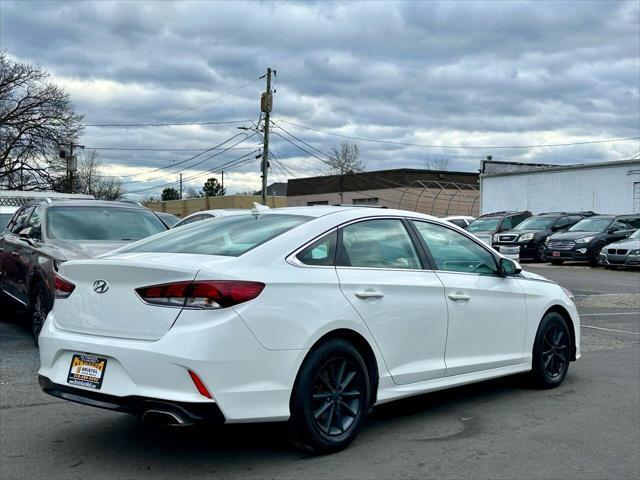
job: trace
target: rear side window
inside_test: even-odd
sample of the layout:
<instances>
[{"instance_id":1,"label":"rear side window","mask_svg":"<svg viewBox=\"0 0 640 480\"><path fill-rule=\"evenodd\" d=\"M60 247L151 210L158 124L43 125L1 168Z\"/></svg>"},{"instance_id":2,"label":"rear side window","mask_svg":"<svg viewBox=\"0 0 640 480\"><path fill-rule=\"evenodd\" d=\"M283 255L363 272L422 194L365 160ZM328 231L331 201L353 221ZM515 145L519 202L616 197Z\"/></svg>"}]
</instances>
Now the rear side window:
<instances>
[{"instance_id":1,"label":"rear side window","mask_svg":"<svg viewBox=\"0 0 640 480\"><path fill-rule=\"evenodd\" d=\"M260 245L310 220L308 216L281 214L266 214L262 215L245 215L221 217L215 221L205 222L197 222L190 225L168 231L149 240L140 242L125 248L120 252L147 252L199 254L229 256L239 256Z\"/></svg>"},{"instance_id":2,"label":"rear side window","mask_svg":"<svg viewBox=\"0 0 640 480\"><path fill-rule=\"evenodd\" d=\"M349 225L342 229L342 242L338 256L337 265L346 266L372 268L421 269L422 265L418 254L411 238L401 220L391 219L378 219L364 221Z\"/></svg>"},{"instance_id":3,"label":"rear side window","mask_svg":"<svg viewBox=\"0 0 640 480\"><path fill-rule=\"evenodd\" d=\"M635 217L637 218L631 218L627 219L628 224L630 225L630 229L640 229L640 217Z\"/></svg>"},{"instance_id":4,"label":"rear side window","mask_svg":"<svg viewBox=\"0 0 640 480\"><path fill-rule=\"evenodd\" d=\"M318 266L331 266L334 264L337 244L337 232L335 231L318 240L300 252L296 257L301 262L307 265Z\"/></svg>"}]
</instances>

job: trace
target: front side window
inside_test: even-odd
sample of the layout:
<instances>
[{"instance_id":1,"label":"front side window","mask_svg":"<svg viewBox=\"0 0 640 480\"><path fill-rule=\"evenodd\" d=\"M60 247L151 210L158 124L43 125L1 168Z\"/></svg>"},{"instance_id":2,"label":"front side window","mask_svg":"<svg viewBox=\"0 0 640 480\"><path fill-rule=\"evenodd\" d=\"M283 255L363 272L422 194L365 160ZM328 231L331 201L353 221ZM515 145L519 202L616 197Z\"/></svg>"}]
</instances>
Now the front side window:
<instances>
[{"instance_id":1,"label":"front side window","mask_svg":"<svg viewBox=\"0 0 640 480\"><path fill-rule=\"evenodd\" d=\"M46 227L48 237L52 239L67 240L122 241L138 240L167 230L165 226L155 214L149 210L138 208L128 208L105 206L56 206L48 209L46 214L47 218Z\"/></svg>"},{"instance_id":2,"label":"front side window","mask_svg":"<svg viewBox=\"0 0 640 480\"><path fill-rule=\"evenodd\" d=\"M429 249L438 270L458 272L485 274L496 274L498 269L495 258L491 253L464 235L445 227L425 222L413 221L413 223Z\"/></svg>"},{"instance_id":3,"label":"front side window","mask_svg":"<svg viewBox=\"0 0 640 480\"><path fill-rule=\"evenodd\" d=\"M282 214L266 214L262 215L244 215L221 217L213 221L196 222L190 225L168 231L158 236L125 248L120 252L141 252L180 253L231 256L237 257L262 244L310 220L309 216Z\"/></svg>"},{"instance_id":4,"label":"front side window","mask_svg":"<svg viewBox=\"0 0 640 480\"><path fill-rule=\"evenodd\" d=\"M42 211L42 207L36 206L33 211L28 221L27 226L31 228L31 232L29 236L32 238L39 239L41 238L41 225Z\"/></svg>"},{"instance_id":5,"label":"front side window","mask_svg":"<svg viewBox=\"0 0 640 480\"><path fill-rule=\"evenodd\" d=\"M614 232L626 230L629 228L626 221L623 219L618 219L613 223L609 229L610 230Z\"/></svg>"},{"instance_id":6,"label":"front side window","mask_svg":"<svg viewBox=\"0 0 640 480\"><path fill-rule=\"evenodd\" d=\"M337 241L337 232L334 231L313 243L299 253L296 257L299 261L307 265L318 266L331 266L334 264Z\"/></svg>"},{"instance_id":7,"label":"front side window","mask_svg":"<svg viewBox=\"0 0 640 480\"><path fill-rule=\"evenodd\" d=\"M517 222L514 222L515 218L516 217L505 217L502 222L500 226L500 230L503 231L509 230L511 229L513 225L517 224Z\"/></svg>"},{"instance_id":8,"label":"front side window","mask_svg":"<svg viewBox=\"0 0 640 480\"><path fill-rule=\"evenodd\" d=\"M359 222L342 228L342 242L338 258L337 265L370 268L418 269L423 268L420 259L412 240L407 231L402 221L398 219L376 219Z\"/></svg>"},{"instance_id":9,"label":"front side window","mask_svg":"<svg viewBox=\"0 0 640 480\"><path fill-rule=\"evenodd\" d=\"M628 228L631 229L639 229L640 227L640 217L636 217L638 218L629 218L628 217L627 222L629 226Z\"/></svg>"}]
</instances>

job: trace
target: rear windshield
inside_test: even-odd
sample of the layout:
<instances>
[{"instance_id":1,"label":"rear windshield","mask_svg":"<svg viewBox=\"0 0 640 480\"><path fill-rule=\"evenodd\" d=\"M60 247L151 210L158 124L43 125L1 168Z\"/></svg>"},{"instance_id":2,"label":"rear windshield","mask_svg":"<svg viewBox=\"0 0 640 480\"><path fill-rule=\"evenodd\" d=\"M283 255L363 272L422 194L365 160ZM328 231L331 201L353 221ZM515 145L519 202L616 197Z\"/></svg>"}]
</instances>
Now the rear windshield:
<instances>
[{"instance_id":1,"label":"rear windshield","mask_svg":"<svg viewBox=\"0 0 640 480\"><path fill-rule=\"evenodd\" d=\"M587 218L580 221L571 227L568 231L591 232L600 232L604 230L608 227L612 220L612 218L604 217L599 218L595 217L590 217L592 218Z\"/></svg>"},{"instance_id":2,"label":"rear windshield","mask_svg":"<svg viewBox=\"0 0 640 480\"><path fill-rule=\"evenodd\" d=\"M548 217L531 217L525 220L516 226L513 230L546 230L551 228L557 217Z\"/></svg>"},{"instance_id":3,"label":"rear windshield","mask_svg":"<svg viewBox=\"0 0 640 480\"><path fill-rule=\"evenodd\" d=\"M138 240L166 230L165 226L151 211L140 208L132 208L101 206L66 206L49 208L47 212L47 236L52 239L69 240L104 241L129 241Z\"/></svg>"},{"instance_id":4,"label":"rear windshield","mask_svg":"<svg viewBox=\"0 0 640 480\"><path fill-rule=\"evenodd\" d=\"M0 214L0 232L5 230L6 227L8 223L13 216L13 214Z\"/></svg>"},{"instance_id":5,"label":"rear windshield","mask_svg":"<svg viewBox=\"0 0 640 480\"><path fill-rule=\"evenodd\" d=\"M144 252L200 254L230 256L237 257L258 246L310 220L311 217L297 215L279 214L268 214L264 215L248 215L221 217L205 221L192 223L172 230L155 238L124 248L119 252Z\"/></svg>"},{"instance_id":6,"label":"rear windshield","mask_svg":"<svg viewBox=\"0 0 640 480\"><path fill-rule=\"evenodd\" d=\"M482 218L474 220L467 228L467 230L472 232L477 231L495 231L501 219L500 217L495 217L491 218L486 218L482 219Z\"/></svg>"}]
</instances>

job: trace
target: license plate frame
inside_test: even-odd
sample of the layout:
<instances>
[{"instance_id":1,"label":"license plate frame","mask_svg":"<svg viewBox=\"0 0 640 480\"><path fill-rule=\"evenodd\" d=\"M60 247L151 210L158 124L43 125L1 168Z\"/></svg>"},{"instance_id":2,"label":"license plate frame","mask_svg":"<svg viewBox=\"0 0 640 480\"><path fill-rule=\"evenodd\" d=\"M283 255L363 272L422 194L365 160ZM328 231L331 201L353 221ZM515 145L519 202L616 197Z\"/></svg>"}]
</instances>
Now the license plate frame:
<instances>
[{"instance_id":1,"label":"license plate frame","mask_svg":"<svg viewBox=\"0 0 640 480\"><path fill-rule=\"evenodd\" d=\"M551 255L554 257L560 257L561 255L562 254L558 251L552 251Z\"/></svg>"},{"instance_id":2,"label":"license plate frame","mask_svg":"<svg viewBox=\"0 0 640 480\"><path fill-rule=\"evenodd\" d=\"M98 390L101 388L104 378L108 359L103 357L88 353L74 353L71 359L70 366L67 378L67 383L73 385L81 386Z\"/></svg>"}]
</instances>

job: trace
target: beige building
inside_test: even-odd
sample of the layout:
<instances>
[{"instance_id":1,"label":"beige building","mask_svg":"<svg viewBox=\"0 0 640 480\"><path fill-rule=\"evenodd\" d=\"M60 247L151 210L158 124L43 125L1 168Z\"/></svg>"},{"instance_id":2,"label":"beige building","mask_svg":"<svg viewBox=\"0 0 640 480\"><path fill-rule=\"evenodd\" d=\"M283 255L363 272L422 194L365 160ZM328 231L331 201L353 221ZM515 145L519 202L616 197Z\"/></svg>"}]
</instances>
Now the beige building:
<instances>
[{"instance_id":1,"label":"beige building","mask_svg":"<svg viewBox=\"0 0 640 480\"><path fill-rule=\"evenodd\" d=\"M410 169L394 169L350 174L294 179L288 181L287 197L289 206L351 204L358 205L377 205L389 208L397 208L439 216L456 215L468 215L477 216L479 212L479 173L457 172Z\"/></svg>"},{"instance_id":2,"label":"beige building","mask_svg":"<svg viewBox=\"0 0 640 480\"><path fill-rule=\"evenodd\" d=\"M146 207L154 211L164 212L173 214L181 218L193 213L205 210L218 209L248 209L252 208L254 202L261 203L261 196L257 195L226 195L224 196L208 197L166 201L149 202L145 203ZM277 207L283 207L287 206L287 197L279 196L271 196L267 198L267 205L272 208Z\"/></svg>"}]
</instances>

